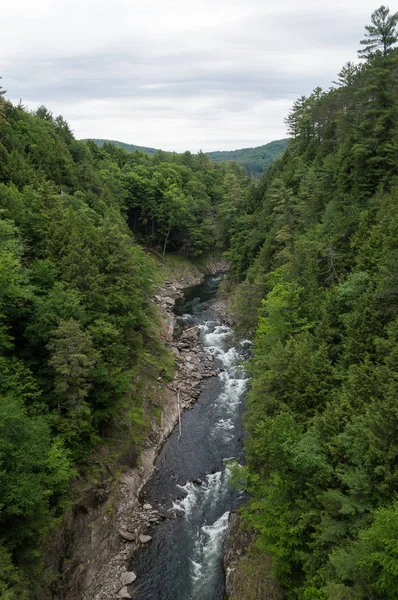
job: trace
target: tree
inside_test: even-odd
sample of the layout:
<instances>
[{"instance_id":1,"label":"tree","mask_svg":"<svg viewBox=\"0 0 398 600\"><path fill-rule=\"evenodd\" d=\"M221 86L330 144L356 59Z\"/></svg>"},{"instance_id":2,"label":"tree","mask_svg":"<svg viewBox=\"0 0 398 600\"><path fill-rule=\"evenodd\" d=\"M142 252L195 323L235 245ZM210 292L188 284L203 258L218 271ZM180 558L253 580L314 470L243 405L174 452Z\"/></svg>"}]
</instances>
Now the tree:
<instances>
[{"instance_id":1,"label":"tree","mask_svg":"<svg viewBox=\"0 0 398 600\"><path fill-rule=\"evenodd\" d=\"M88 332L83 330L78 321L71 319L62 321L55 332L54 337L48 346L52 354L49 363L54 369L56 374L55 387L57 393L63 402L70 408L77 408L87 396L91 386L90 382L93 366L98 358L98 354L93 347L92 338Z\"/></svg>"},{"instance_id":2,"label":"tree","mask_svg":"<svg viewBox=\"0 0 398 600\"><path fill-rule=\"evenodd\" d=\"M4 104L5 102L3 97L6 92L6 91L2 89L2 86L0 86L0 119L5 119L4 108ZM1 80L1 76L0 78Z\"/></svg>"},{"instance_id":3,"label":"tree","mask_svg":"<svg viewBox=\"0 0 398 600\"><path fill-rule=\"evenodd\" d=\"M348 60L343 66L341 70L338 74L338 80L332 82L339 87L351 86L354 82L357 75L359 71L359 67L352 62Z\"/></svg>"},{"instance_id":4,"label":"tree","mask_svg":"<svg viewBox=\"0 0 398 600\"><path fill-rule=\"evenodd\" d=\"M398 35L396 31L396 27L398 23L398 13L390 14L389 8L383 5L371 14L372 25L365 26L366 31L365 39L360 42L365 47L358 51L359 57L370 58L382 51L383 56L386 56L398 39Z\"/></svg>"}]
</instances>

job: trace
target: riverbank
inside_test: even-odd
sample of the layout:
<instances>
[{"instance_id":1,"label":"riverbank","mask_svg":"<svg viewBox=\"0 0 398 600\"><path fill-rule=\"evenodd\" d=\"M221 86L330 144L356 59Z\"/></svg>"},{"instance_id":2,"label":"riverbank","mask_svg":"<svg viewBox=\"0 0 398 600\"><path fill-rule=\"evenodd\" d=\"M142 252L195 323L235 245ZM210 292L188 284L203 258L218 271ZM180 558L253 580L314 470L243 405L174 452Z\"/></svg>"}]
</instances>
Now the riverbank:
<instances>
[{"instance_id":1,"label":"riverbank","mask_svg":"<svg viewBox=\"0 0 398 600\"><path fill-rule=\"evenodd\" d=\"M127 587L134 577L127 571L131 556L139 546L147 541L146 532L149 525L166 517L140 505L138 498L141 490L153 473L155 459L160 449L178 421L182 410L194 403L200 392L200 384L203 378L213 375L213 357L200 348L198 330L194 328L184 333L178 342L173 341L175 318L172 311L176 299L182 296L185 287L199 283L207 271L225 270L225 262L211 260L205 269L195 266L190 267L186 261L175 260L168 264L161 274L174 279L166 279L153 298L162 316L161 338L175 356L176 370L173 379L165 384L159 376L146 387L147 402L151 404L158 418L151 421L138 461L132 450L130 459L117 472L108 464L111 477L102 484L89 485L70 509L51 549L50 568L55 573L61 573L61 580L52 597L61 600L108 600L112 598L130 597ZM44 591L38 598L49 598Z\"/></svg>"},{"instance_id":2,"label":"riverbank","mask_svg":"<svg viewBox=\"0 0 398 600\"><path fill-rule=\"evenodd\" d=\"M176 516L150 529L151 541L137 552L130 566L137 576L131 590L135 600L169 600L174 597L183 600L222 600L224 591L224 575L221 563L221 550L230 511L236 510L242 499L240 492L232 484L229 469L231 458L239 462L243 459L242 451L243 433L241 417L247 380L242 361L247 355L247 344L235 337L231 329L214 309L221 278L217 276L210 276L200 285L186 291L183 299L176 308L179 325L184 325L189 330L199 328L201 344L213 357L218 374L201 385L200 400L182 415L181 430L177 427L163 446L156 462L156 473L142 491L142 501L157 509L174 511Z\"/></svg>"}]
</instances>

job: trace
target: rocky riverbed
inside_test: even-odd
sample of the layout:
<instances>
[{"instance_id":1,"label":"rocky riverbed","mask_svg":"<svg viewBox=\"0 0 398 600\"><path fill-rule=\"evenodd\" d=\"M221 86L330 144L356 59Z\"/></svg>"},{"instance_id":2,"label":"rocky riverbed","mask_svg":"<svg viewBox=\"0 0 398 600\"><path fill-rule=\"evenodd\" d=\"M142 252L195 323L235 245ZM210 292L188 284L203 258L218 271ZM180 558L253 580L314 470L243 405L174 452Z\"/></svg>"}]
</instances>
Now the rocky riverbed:
<instances>
[{"instance_id":1,"label":"rocky riverbed","mask_svg":"<svg viewBox=\"0 0 398 600\"><path fill-rule=\"evenodd\" d=\"M139 501L140 491L153 473L155 460L163 443L178 422L182 410L191 407L198 397L203 379L216 375L214 368L214 357L200 345L198 327L188 327L177 340L173 339L176 320L172 311L176 300L181 297L186 286L199 283L201 277L196 274L177 281L166 281L153 299L163 314L163 337L176 356L176 370L173 380L167 384L159 383L162 411L159 422L153 422L137 466L125 469L114 484L105 483L95 489L88 488L78 504L69 511L64 526L59 532L54 544L49 565L53 572L62 572L62 583L52 597L56 600L107 600L130 597L130 588L137 576L128 569L133 553L141 546L150 542L151 538L147 533L148 529L162 520L174 516L160 506L153 506ZM210 269L214 271L225 268L225 264L213 264ZM44 593L39 596L40 600L50 597Z\"/></svg>"}]
</instances>

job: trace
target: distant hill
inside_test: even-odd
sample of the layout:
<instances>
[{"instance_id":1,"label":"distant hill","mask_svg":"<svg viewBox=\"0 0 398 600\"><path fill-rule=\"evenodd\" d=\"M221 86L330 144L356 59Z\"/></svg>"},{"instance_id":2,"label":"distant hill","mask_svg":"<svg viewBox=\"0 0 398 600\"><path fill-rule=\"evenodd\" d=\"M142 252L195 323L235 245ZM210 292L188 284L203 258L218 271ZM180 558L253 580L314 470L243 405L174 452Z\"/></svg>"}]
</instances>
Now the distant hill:
<instances>
[{"instance_id":1,"label":"distant hill","mask_svg":"<svg viewBox=\"0 0 398 600\"><path fill-rule=\"evenodd\" d=\"M105 143L109 143L115 146L123 148L129 152L140 151L151 155L155 153L158 149L147 147L139 146L118 141L105 139L97 139L91 138L89 139L100 147L102 147Z\"/></svg>"},{"instance_id":2,"label":"distant hill","mask_svg":"<svg viewBox=\"0 0 398 600\"><path fill-rule=\"evenodd\" d=\"M225 161L229 162L234 161L243 167L250 176L258 177L267 170L271 163L282 155L288 144L288 139L277 140L261 146L230 151L222 151L206 152L207 156L214 162L219 164ZM100 147L105 143L110 143L118 147L122 147L128 151L132 152L137 150L151 155L158 151L157 149L139 146L118 141L102 139L90 139Z\"/></svg>"},{"instance_id":3,"label":"distant hill","mask_svg":"<svg viewBox=\"0 0 398 600\"><path fill-rule=\"evenodd\" d=\"M267 170L271 163L282 155L287 147L289 139L283 139L271 142L265 145L251 148L240 149L232 151L215 151L206 153L212 161L219 163L226 161L235 161L245 169L249 175L258 176Z\"/></svg>"}]
</instances>

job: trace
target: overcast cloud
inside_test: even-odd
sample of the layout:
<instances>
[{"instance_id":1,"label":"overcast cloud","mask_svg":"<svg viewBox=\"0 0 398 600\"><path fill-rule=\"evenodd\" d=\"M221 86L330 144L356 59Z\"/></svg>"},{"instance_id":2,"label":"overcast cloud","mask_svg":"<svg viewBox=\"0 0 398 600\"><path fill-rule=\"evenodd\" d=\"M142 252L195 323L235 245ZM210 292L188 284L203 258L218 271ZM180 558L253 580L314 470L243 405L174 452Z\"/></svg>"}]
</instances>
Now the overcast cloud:
<instances>
[{"instance_id":1,"label":"overcast cloud","mask_svg":"<svg viewBox=\"0 0 398 600\"><path fill-rule=\"evenodd\" d=\"M356 52L372 13L379 5L369 0L335 1L249 0L20 0L2 5L2 34L0 40L0 75L8 98L34 109L43 104L55 114L62 114L79 138L92 137L113 139L141 145L179 151L232 149L260 145L286 136L284 120L294 100L319 85L327 89L343 64L349 60L356 60Z\"/></svg>"}]
</instances>

